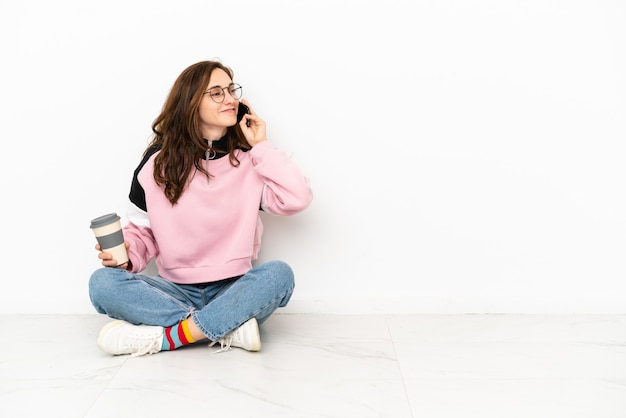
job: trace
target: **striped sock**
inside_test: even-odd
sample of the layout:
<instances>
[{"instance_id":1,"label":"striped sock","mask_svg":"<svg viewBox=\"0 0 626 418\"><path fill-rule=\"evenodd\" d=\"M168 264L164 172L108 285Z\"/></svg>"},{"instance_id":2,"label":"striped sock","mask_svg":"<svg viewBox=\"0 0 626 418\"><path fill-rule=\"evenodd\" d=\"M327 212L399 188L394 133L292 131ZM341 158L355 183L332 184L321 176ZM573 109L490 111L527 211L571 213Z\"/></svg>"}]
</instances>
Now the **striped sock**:
<instances>
[{"instance_id":1,"label":"striped sock","mask_svg":"<svg viewBox=\"0 0 626 418\"><path fill-rule=\"evenodd\" d=\"M162 351L173 350L182 346L190 344L195 342L190 333L188 324L189 318L179 323L170 327L164 328L164 336L161 349Z\"/></svg>"}]
</instances>

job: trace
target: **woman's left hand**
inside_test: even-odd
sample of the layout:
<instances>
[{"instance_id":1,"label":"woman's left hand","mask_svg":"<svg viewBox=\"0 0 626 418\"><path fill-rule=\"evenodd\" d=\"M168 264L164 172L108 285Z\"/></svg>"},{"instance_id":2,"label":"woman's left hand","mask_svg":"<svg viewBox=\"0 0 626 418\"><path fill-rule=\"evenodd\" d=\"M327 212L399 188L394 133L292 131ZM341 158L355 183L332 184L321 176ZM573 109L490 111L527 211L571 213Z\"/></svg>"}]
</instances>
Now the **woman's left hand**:
<instances>
[{"instance_id":1,"label":"woman's left hand","mask_svg":"<svg viewBox=\"0 0 626 418\"><path fill-rule=\"evenodd\" d=\"M259 117L250 105L246 98L241 101L248 106L250 110L250 113L245 115L239 123L239 125L248 143L253 147L259 143L266 140L266 125L264 120ZM249 126L247 126L247 122L249 122Z\"/></svg>"}]
</instances>

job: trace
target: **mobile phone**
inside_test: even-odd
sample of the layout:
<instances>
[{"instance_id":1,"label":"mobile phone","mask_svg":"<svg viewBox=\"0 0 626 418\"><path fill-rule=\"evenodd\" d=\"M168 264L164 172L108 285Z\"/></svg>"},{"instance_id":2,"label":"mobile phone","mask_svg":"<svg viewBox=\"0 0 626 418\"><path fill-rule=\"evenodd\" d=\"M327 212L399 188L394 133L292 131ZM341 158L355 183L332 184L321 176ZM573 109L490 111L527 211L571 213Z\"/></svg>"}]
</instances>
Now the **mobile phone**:
<instances>
[{"instance_id":1,"label":"mobile phone","mask_svg":"<svg viewBox=\"0 0 626 418\"><path fill-rule=\"evenodd\" d=\"M241 101L238 106L238 108L237 123L238 123L242 120L245 114L249 114L249 107L243 103ZM250 122L248 121L247 120L246 126L250 127Z\"/></svg>"}]
</instances>

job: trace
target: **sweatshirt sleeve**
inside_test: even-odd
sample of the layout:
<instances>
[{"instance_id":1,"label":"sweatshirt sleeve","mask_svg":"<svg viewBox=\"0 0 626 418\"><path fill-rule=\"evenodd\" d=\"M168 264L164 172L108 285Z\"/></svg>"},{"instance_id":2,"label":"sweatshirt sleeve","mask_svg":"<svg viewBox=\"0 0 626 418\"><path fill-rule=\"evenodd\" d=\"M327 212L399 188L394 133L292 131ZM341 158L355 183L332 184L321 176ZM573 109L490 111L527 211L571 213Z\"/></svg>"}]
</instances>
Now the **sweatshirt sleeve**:
<instances>
[{"instance_id":1,"label":"sweatshirt sleeve","mask_svg":"<svg viewBox=\"0 0 626 418\"><path fill-rule=\"evenodd\" d=\"M149 262L157 253L157 249L151 229L146 226L139 226L131 222L124 226L123 232L125 241L130 243L129 252L129 256L132 266L132 271L134 273L143 271L147 266Z\"/></svg>"},{"instance_id":2,"label":"sweatshirt sleeve","mask_svg":"<svg viewBox=\"0 0 626 418\"><path fill-rule=\"evenodd\" d=\"M250 151L250 157L257 173L265 182L261 206L264 211L277 215L292 215L302 211L310 205L313 197L310 181L284 152L274 149L271 143L266 140L253 147Z\"/></svg>"},{"instance_id":3,"label":"sweatshirt sleeve","mask_svg":"<svg viewBox=\"0 0 626 418\"><path fill-rule=\"evenodd\" d=\"M145 192L139 180L139 175L142 170L152 155L156 153L159 149L158 147L152 147L145 154L142 160L134 172L129 195L129 200L127 212L129 223L125 226L123 231L125 241L129 242L129 256L132 266L132 272L140 272L144 270L151 259L156 256L158 249L152 231L147 211Z\"/></svg>"}]
</instances>

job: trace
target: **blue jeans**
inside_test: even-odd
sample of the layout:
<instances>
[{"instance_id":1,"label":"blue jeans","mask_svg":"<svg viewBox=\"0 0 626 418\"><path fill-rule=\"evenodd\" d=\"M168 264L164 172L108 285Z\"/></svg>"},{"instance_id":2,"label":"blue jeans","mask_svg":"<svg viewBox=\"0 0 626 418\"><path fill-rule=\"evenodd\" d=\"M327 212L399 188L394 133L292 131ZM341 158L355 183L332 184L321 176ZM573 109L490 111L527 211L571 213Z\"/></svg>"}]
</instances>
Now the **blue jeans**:
<instances>
[{"instance_id":1,"label":"blue jeans","mask_svg":"<svg viewBox=\"0 0 626 418\"><path fill-rule=\"evenodd\" d=\"M92 275L89 282L89 293L91 301L97 312L135 324L156 325L166 327L176 324L190 316L194 322L207 338L215 342L254 316L261 325L277 308L286 306L294 290L294 276L291 267L282 261L270 261L253 268L238 279L229 279L207 284L204 288L191 285L175 284L159 276L153 277L131 273L126 270L106 267L96 270Z\"/></svg>"}]
</instances>

